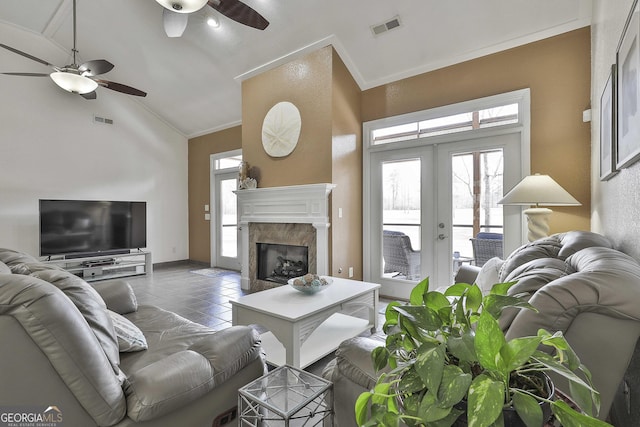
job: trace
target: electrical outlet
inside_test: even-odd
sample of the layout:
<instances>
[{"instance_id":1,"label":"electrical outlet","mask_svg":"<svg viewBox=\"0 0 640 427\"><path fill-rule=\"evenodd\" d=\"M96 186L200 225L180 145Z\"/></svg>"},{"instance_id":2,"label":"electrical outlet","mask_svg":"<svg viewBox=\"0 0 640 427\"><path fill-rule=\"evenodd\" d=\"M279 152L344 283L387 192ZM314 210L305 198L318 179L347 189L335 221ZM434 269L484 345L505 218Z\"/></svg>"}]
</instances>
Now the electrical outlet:
<instances>
[{"instance_id":1,"label":"electrical outlet","mask_svg":"<svg viewBox=\"0 0 640 427\"><path fill-rule=\"evenodd\" d=\"M350 278L352 278L354 276L354 272L353 267L349 267L348 276Z\"/></svg>"},{"instance_id":2,"label":"electrical outlet","mask_svg":"<svg viewBox=\"0 0 640 427\"><path fill-rule=\"evenodd\" d=\"M205 204L204 206L204 210L205 212L209 212L210 209L208 204Z\"/></svg>"},{"instance_id":3,"label":"electrical outlet","mask_svg":"<svg viewBox=\"0 0 640 427\"><path fill-rule=\"evenodd\" d=\"M342 208L338 208L338 218L342 218L343 216L343 212Z\"/></svg>"},{"instance_id":4,"label":"electrical outlet","mask_svg":"<svg viewBox=\"0 0 640 427\"><path fill-rule=\"evenodd\" d=\"M206 213L204 217L205 217L205 220L209 221L210 219L210 214L208 213Z\"/></svg>"}]
</instances>

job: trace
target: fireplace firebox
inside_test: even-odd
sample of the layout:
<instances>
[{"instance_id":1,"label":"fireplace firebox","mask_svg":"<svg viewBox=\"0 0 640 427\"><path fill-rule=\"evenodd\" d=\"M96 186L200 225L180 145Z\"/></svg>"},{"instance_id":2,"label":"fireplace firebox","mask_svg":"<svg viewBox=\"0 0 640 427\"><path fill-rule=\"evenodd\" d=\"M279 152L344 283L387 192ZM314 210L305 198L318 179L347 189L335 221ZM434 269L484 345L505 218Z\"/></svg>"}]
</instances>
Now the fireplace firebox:
<instances>
[{"instance_id":1,"label":"fireplace firebox","mask_svg":"<svg viewBox=\"0 0 640 427\"><path fill-rule=\"evenodd\" d=\"M308 273L309 257L309 248L305 246L265 243L257 243L257 279L282 284L286 284L288 279L301 276Z\"/></svg>"}]
</instances>

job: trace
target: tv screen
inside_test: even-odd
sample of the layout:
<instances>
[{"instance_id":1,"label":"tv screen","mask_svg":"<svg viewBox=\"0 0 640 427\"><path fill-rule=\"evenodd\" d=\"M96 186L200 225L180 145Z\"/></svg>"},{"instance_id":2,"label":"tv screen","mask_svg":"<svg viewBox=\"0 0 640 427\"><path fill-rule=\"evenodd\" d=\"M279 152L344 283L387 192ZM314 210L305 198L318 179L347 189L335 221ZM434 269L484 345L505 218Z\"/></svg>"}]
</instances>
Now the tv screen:
<instances>
[{"instance_id":1,"label":"tv screen","mask_svg":"<svg viewBox=\"0 0 640 427\"><path fill-rule=\"evenodd\" d=\"M146 247L146 202L122 201L57 200L40 200L39 204L40 222L40 256L47 256L53 255L80 256L98 254L123 253L131 249L142 248Z\"/></svg>"}]
</instances>

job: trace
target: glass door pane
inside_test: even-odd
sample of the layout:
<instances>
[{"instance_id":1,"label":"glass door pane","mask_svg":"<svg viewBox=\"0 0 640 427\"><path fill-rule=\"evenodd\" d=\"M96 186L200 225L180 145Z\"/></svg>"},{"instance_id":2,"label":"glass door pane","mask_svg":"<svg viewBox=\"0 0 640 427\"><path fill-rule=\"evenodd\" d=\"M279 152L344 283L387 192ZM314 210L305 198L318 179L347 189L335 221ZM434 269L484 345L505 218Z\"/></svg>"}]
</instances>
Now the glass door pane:
<instances>
[{"instance_id":1,"label":"glass door pane","mask_svg":"<svg viewBox=\"0 0 640 427\"><path fill-rule=\"evenodd\" d=\"M383 277L414 281L421 280L421 262L420 258L421 242L421 160L417 158L404 160L382 162L382 208L383 238L382 242L383 262Z\"/></svg>"},{"instance_id":2,"label":"glass door pane","mask_svg":"<svg viewBox=\"0 0 640 427\"><path fill-rule=\"evenodd\" d=\"M238 180L238 176L237 172L217 173L214 178L216 191L215 198L216 207L215 224L215 266L235 270L240 270L240 265L238 255L239 251L237 203L237 197L234 191L237 190Z\"/></svg>"},{"instance_id":3,"label":"glass door pane","mask_svg":"<svg viewBox=\"0 0 640 427\"><path fill-rule=\"evenodd\" d=\"M225 179L220 182L221 206L220 218L222 219L221 224L221 250L220 252L223 257L229 257L236 258L238 246L237 231L237 197L234 192L237 188L237 179Z\"/></svg>"}]
</instances>

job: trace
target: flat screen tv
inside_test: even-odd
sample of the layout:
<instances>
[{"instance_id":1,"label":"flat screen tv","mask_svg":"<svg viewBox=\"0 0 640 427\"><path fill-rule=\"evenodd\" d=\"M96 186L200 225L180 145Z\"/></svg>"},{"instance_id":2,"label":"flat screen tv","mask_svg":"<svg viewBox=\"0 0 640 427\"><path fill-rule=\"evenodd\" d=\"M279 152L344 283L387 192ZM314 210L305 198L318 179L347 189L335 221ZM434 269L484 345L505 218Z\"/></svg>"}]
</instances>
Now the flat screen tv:
<instances>
[{"instance_id":1,"label":"flat screen tv","mask_svg":"<svg viewBox=\"0 0 640 427\"><path fill-rule=\"evenodd\" d=\"M59 200L39 200L40 233L40 256L63 255L70 257L76 257L125 253L132 249L146 247L146 202L130 201Z\"/></svg>"}]
</instances>

